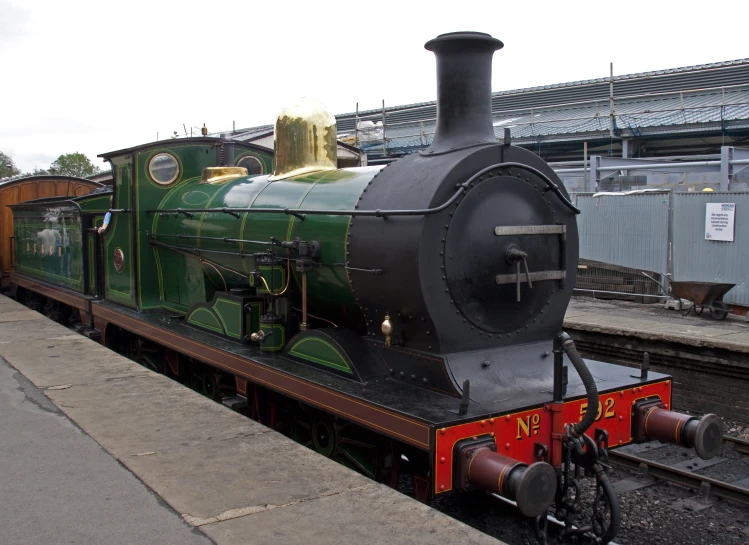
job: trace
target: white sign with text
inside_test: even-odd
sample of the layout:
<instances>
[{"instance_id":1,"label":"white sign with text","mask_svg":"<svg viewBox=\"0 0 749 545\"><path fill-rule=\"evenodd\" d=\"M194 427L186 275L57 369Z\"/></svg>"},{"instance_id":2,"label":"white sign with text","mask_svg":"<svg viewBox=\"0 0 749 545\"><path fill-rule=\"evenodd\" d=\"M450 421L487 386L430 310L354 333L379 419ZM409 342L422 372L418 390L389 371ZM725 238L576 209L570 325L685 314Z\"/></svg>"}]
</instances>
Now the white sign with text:
<instances>
[{"instance_id":1,"label":"white sign with text","mask_svg":"<svg viewBox=\"0 0 749 545\"><path fill-rule=\"evenodd\" d=\"M706 210L705 239L719 241L734 241L735 203L706 203Z\"/></svg>"}]
</instances>

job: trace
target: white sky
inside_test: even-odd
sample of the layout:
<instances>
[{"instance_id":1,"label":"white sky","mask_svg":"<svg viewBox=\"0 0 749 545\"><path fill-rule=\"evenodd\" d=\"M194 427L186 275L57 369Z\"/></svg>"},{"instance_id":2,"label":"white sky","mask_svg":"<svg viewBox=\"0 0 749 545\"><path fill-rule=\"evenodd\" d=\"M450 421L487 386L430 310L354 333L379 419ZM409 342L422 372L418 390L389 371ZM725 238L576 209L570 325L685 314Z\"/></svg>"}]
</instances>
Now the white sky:
<instances>
[{"instance_id":1,"label":"white sky","mask_svg":"<svg viewBox=\"0 0 749 545\"><path fill-rule=\"evenodd\" d=\"M434 57L422 44L441 33L464 30L488 32L506 44L494 57L492 89L496 91L608 76L610 61L616 75L749 57L749 45L744 28L749 17L749 1L698 2L626 1L621 2L472 0L426 2L390 1L276 1L54 0L0 0L0 148L24 171L47 167L59 154L80 151L105 168L97 154L163 138L205 124L213 131L272 123L281 107L303 95L321 100L335 114L374 107L432 100L436 98Z\"/></svg>"}]
</instances>

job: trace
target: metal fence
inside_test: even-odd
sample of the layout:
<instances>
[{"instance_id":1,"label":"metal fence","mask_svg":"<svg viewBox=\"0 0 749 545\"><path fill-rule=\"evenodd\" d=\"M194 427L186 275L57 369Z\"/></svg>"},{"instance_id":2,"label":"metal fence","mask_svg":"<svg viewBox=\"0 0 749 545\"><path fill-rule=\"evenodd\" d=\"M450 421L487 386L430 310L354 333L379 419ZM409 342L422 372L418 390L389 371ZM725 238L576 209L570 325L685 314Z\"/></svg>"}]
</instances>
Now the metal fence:
<instances>
[{"instance_id":1,"label":"metal fence","mask_svg":"<svg viewBox=\"0 0 749 545\"><path fill-rule=\"evenodd\" d=\"M550 164L561 179L570 193L594 191L627 191L639 189L657 189L690 192L709 188L716 191L749 191L749 149L739 148L731 146L721 146L720 153L707 155L653 158L628 158L608 157L592 155L587 162L579 163L573 162Z\"/></svg>"},{"instance_id":2,"label":"metal fence","mask_svg":"<svg viewBox=\"0 0 749 545\"><path fill-rule=\"evenodd\" d=\"M658 295L661 291L657 283L642 275L643 271L660 282L660 276L668 271L670 213L671 209L671 192L664 191L622 196L579 194L575 196L577 205L581 210L578 222L581 261L578 270L576 289L581 292L616 295Z\"/></svg>"},{"instance_id":3,"label":"metal fence","mask_svg":"<svg viewBox=\"0 0 749 545\"><path fill-rule=\"evenodd\" d=\"M737 285L723 298L726 303L749 306L749 192L714 192L712 193L673 193L673 280L679 280L734 283ZM728 242L705 239L706 203L735 203L734 242Z\"/></svg>"},{"instance_id":4,"label":"metal fence","mask_svg":"<svg viewBox=\"0 0 749 545\"><path fill-rule=\"evenodd\" d=\"M580 291L594 291L652 295L657 284L645 278L641 270L658 280L667 275L673 280L735 283L735 287L723 298L726 303L749 307L749 192L687 192L655 191L643 194L607 195L577 194L575 198L581 213L578 219L581 266L576 287ZM735 209L733 242L706 240L706 203L734 203Z\"/></svg>"},{"instance_id":5,"label":"metal fence","mask_svg":"<svg viewBox=\"0 0 749 545\"><path fill-rule=\"evenodd\" d=\"M580 242L580 256L584 258L648 271L667 272L668 233L670 202L671 192L654 192L624 196L609 196L577 195L577 205L581 210L578 223Z\"/></svg>"}]
</instances>

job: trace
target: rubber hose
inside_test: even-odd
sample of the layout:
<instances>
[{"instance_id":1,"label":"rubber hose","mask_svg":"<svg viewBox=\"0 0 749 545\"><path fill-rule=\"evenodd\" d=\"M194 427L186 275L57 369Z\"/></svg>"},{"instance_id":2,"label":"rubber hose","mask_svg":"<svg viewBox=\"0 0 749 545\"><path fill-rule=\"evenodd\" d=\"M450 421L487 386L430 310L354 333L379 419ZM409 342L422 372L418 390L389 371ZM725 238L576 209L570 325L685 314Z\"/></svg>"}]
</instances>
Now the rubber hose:
<instances>
[{"instance_id":1,"label":"rubber hose","mask_svg":"<svg viewBox=\"0 0 749 545\"><path fill-rule=\"evenodd\" d=\"M594 379L576 348L574 342L569 338L562 343L562 348L567 355L581 379L586 390L588 405L584 416L582 420L572 426L572 434L576 437L583 435L590 427L594 422L598 412L598 394Z\"/></svg>"},{"instance_id":2,"label":"rubber hose","mask_svg":"<svg viewBox=\"0 0 749 545\"><path fill-rule=\"evenodd\" d=\"M602 467L598 463L593 467L596 472L596 479L601 486L605 495L607 498L610 510L610 524L602 536L600 536L600 543L603 545L607 544L617 535L620 525L621 513L617 497L612 484L608 476Z\"/></svg>"}]
</instances>

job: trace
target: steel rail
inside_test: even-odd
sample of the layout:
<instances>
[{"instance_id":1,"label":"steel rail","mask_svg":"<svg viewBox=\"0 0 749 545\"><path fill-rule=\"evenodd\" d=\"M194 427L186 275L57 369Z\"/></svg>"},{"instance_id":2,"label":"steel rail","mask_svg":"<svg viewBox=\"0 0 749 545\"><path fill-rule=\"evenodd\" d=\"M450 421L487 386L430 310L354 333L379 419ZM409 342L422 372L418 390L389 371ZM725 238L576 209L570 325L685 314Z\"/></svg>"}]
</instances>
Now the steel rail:
<instances>
[{"instance_id":1,"label":"steel rail","mask_svg":"<svg viewBox=\"0 0 749 545\"><path fill-rule=\"evenodd\" d=\"M743 454L749 454L749 440L739 438L727 435L724 435L723 438L724 447L727 450L732 450L735 452L739 452Z\"/></svg>"},{"instance_id":2,"label":"steel rail","mask_svg":"<svg viewBox=\"0 0 749 545\"><path fill-rule=\"evenodd\" d=\"M664 464L646 459L632 454L611 450L609 454L609 460L613 463L634 470L639 470L643 464L648 468L648 474L658 479L683 485L699 491L704 483L709 484L709 494L749 506L749 489L744 488L691 472L671 467Z\"/></svg>"}]
</instances>

